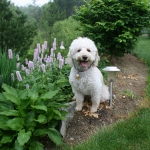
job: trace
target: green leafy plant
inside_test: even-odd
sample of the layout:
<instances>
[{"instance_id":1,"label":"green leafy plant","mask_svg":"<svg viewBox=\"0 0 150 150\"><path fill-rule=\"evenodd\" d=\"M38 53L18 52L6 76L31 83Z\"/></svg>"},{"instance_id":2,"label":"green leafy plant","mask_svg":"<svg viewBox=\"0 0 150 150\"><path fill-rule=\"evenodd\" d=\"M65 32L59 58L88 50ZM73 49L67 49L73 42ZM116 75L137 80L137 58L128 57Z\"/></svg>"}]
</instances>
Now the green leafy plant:
<instances>
[{"instance_id":1,"label":"green leafy plant","mask_svg":"<svg viewBox=\"0 0 150 150\"><path fill-rule=\"evenodd\" d=\"M15 71L13 70L16 70L16 66L17 60L14 54L13 53L13 57L11 59L8 57L8 53L4 52L3 53L1 49L0 52L0 91L1 93L2 89L1 87L3 83L13 86L14 84L15 83L11 82L11 73Z\"/></svg>"},{"instance_id":2,"label":"green leafy plant","mask_svg":"<svg viewBox=\"0 0 150 150\"><path fill-rule=\"evenodd\" d=\"M1 137L0 144L0 149L12 149L21 150L25 149L34 150L38 150L36 149L42 150L44 146L44 145L40 143L39 139L42 137L48 136L48 138L52 140L56 145L61 145L62 143L62 138L58 130L56 130L57 124L58 126L58 121L63 120L65 119L65 115L68 113L60 108L62 108L67 107L62 99L60 100L59 94L59 90L52 90L48 92L43 93L40 95L38 91L33 88L34 89L31 89L17 90L3 83L2 88L4 89L4 93L0 93L0 139Z\"/></svg>"},{"instance_id":3,"label":"green leafy plant","mask_svg":"<svg viewBox=\"0 0 150 150\"><path fill-rule=\"evenodd\" d=\"M75 18L81 23L81 28L80 28L83 33L84 36L87 36L91 38L97 45L100 53L109 54L113 56L122 56L126 53L130 53L132 52L139 35L141 35L141 31L145 26L145 28L150 26L150 5L148 0L140 0L142 1L136 0L90 0L90 2L86 0L86 4L81 6L80 8L76 10L76 14Z\"/></svg>"},{"instance_id":4,"label":"green leafy plant","mask_svg":"<svg viewBox=\"0 0 150 150\"><path fill-rule=\"evenodd\" d=\"M27 59L26 60L24 64L20 65L17 72L16 73L17 76L16 81L18 81L16 87L19 89L32 88L36 89L39 93L40 94L47 92L51 90L59 90L59 95L60 93L61 98L66 100L66 102L71 100L72 94L71 86L70 86L68 78L70 71L70 66L67 64L65 64L65 59L67 51L67 50L51 50L51 53L48 57L48 54L46 52L47 47L43 48L44 49L40 51L40 44L38 44L38 47L34 53L34 59L31 61ZM63 57L60 52L60 51L63 53Z\"/></svg>"}]
</instances>

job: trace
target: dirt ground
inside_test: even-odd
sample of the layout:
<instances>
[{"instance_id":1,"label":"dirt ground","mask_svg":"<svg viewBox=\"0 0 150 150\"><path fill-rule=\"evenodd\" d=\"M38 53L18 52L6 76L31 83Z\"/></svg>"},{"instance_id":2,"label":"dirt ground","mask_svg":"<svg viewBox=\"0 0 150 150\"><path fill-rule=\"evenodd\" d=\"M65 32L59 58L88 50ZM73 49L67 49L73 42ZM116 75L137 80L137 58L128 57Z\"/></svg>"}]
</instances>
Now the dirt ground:
<instances>
[{"instance_id":1,"label":"dirt ground","mask_svg":"<svg viewBox=\"0 0 150 150\"><path fill-rule=\"evenodd\" d=\"M75 112L74 118L72 120L69 124L67 128L67 131L66 136L64 139L65 142L72 145L73 144L81 142L85 140L99 128L103 127L104 126L110 125L121 119L126 119L130 113L136 109L143 98L145 93L144 91L146 87L146 82L148 73L147 68L142 62L133 55L129 54L127 54L123 57L117 59L116 64L116 65L121 71L117 73L117 78L113 88L113 94L115 95L113 99L113 106L111 110L109 107L109 103L107 102L106 101L105 105L101 103L99 111L95 114L90 114L86 111L84 110L89 108L90 107L88 103L85 103L85 109L81 112Z\"/></svg>"}]
</instances>

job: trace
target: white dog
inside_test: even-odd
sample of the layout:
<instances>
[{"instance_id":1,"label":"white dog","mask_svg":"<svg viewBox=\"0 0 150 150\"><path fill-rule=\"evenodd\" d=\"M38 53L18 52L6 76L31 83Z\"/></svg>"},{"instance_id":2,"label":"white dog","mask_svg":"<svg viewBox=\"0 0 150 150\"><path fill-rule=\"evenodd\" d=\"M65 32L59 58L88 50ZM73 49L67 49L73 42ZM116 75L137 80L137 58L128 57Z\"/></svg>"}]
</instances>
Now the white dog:
<instances>
[{"instance_id":1,"label":"white dog","mask_svg":"<svg viewBox=\"0 0 150 150\"><path fill-rule=\"evenodd\" d=\"M72 90L75 96L76 102L76 108L74 108L78 111L81 111L83 106L84 96L89 95L91 96L92 103L91 112L96 112L99 106L100 102L103 102L109 99L109 94L108 87L104 84L103 79L103 77L100 71L96 66L98 65L99 58L98 51L93 41L87 38L84 38L80 37L76 39L71 43L71 44L67 59L68 63L72 66L69 78L69 81L72 87Z\"/></svg>"}]
</instances>

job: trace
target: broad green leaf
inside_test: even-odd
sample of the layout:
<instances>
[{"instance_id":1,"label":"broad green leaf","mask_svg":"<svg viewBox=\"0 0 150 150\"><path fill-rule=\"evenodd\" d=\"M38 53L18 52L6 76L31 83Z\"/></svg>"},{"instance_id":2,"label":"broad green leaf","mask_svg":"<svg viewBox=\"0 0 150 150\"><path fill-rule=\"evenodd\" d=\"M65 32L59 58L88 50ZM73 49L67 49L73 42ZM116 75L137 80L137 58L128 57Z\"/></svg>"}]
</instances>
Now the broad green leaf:
<instances>
[{"instance_id":1,"label":"broad green leaf","mask_svg":"<svg viewBox=\"0 0 150 150\"><path fill-rule=\"evenodd\" d=\"M28 112L25 118L25 124L29 124L35 120L35 112L33 111L29 111L31 112Z\"/></svg>"},{"instance_id":2,"label":"broad green leaf","mask_svg":"<svg viewBox=\"0 0 150 150\"><path fill-rule=\"evenodd\" d=\"M12 141L12 137L9 135L4 135L1 140L2 145L3 144L10 143Z\"/></svg>"},{"instance_id":3,"label":"broad green leaf","mask_svg":"<svg viewBox=\"0 0 150 150\"><path fill-rule=\"evenodd\" d=\"M60 110L61 116L65 116L64 117L68 114L68 112L64 110Z\"/></svg>"},{"instance_id":4,"label":"broad green leaf","mask_svg":"<svg viewBox=\"0 0 150 150\"><path fill-rule=\"evenodd\" d=\"M37 99L38 101L39 96L38 92L35 90L30 91L32 92L30 96L30 98L34 103Z\"/></svg>"},{"instance_id":5,"label":"broad green leaf","mask_svg":"<svg viewBox=\"0 0 150 150\"><path fill-rule=\"evenodd\" d=\"M20 116L20 115L19 111L15 110L10 110L6 111L0 112L1 115L10 116Z\"/></svg>"},{"instance_id":6,"label":"broad green leaf","mask_svg":"<svg viewBox=\"0 0 150 150\"><path fill-rule=\"evenodd\" d=\"M49 132L48 135L51 140L58 146L62 145L63 144L61 135L60 134L57 130L53 128L49 128Z\"/></svg>"},{"instance_id":7,"label":"broad green leaf","mask_svg":"<svg viewBox=\"0 0 150 150\"><path fill-rule=\"evenodd\" d=\"M53 119L54 113L54 112L52 108L48 108L47 114L48 118L47 116L48 122L52 119Z\"/></svg>"},{"instance_id":8,"label":"broad green leaf","mask_svg":"<svg viewBox=\"0 0 150 150\"><path fill-rule=\"evenodd\" d=\"M36 136L43 136L47 134L48 132L48 130L46 129L38 129L34 131L33 135Z\"/></svg>"},{"instance_id":9,"label":"broad green leaf","mask_svg":"<svg viewBox=\"0 0 150 150\"><path fill-rule=\"evenodd\" d=\"M7 92L5 93L11 94L17 97L18 95L16 90L12 87L8 85L4 84L3 83L2 88Z\"/></svg>"},{"instance_id":10,"label":"broad green leaf","mask_svg":"<svg viewBox=\"0 0 150 150\"><path fill-rule=\"evenodd\" d=\"M15 118L11 119L6 122L6 126L12 129L12 130L19 131L22 129L25 124L24 123L23 119L21 118Z\"/></svg>"},{"instance_id":11,"label":"broad green leaf","mask_svg":"<svg viewBox=\"0 0 150 150\"><path fill-rule=\"evenodd\" d=\"M47 112L47 107L45 106L37 105L35 106L31 105L31 107L36 109L39 110L43 110Z\"/></svg>"},{"instance_id":12,"label":"broad green leaf","mask_svg":"<svg viewBox=\"0 0 150 150\"><path fill-rule=\"evenodd\" d=\"M60 112L58 110L54 109L53 108L54 113L60 116L61 116Z\"/></svg>"},{"instance_id":13,"label":"broad green leaf","mask_svg":"<svg viewBox=\"0 0 150 150\"><path fill-rule=\"evenodd\" d=\"M56 91L50 91L41 95L40 98L43 99L52 99L58 92L58 90L54 90Z\"/></svg>"},{"instance_id":14,"label":"broad green leaf","mask_svg":"<svg viewBox=\"0 0 150 150\"><path fill-rule=\"evenodd\" d=\"M17 138L15 141L15 145L14 146L15 150L23 150L24 148L24 147L19 145Z\"/></svg>"},{"instance_id":15,"label":"broad green leaf","mask_svg":"<svg viewBox=\"0 0 150 150\"><path fill-rule=\"evenodd\" d=\"M39 142L35 141L31 143L29 147L29 150L43 150L44 146L45 145L43 145Z\"/></svg>"},{"instance_id":16,"label":"broad green leaf","mask_svg":"<svg viewBox=\"0 0 150 150\"><path fill-rule=\"evenodd\" d=\"M63 116L55 115L52 117L55 118L57 120L65 120L67 119Z\"/></svg>"},{"instance_id":17,"label":"broad green leaf","mask_svg":"<svg viewBox=\"0 0 150 150\"><path fill-rule=\"evenodd\" d=\"M8 93L5 92L3 93L7 100L9 100L15 104L18 105L20 105L20 98L15 96L15 95Z\"/></svg>"},{"instance_id":18,"label":"broad green leaf","mask_svg":"<svg viewBox=\"0 0 150 150\"><path fill-rule=\"evenodd\" d=\"M37 120L34 120L40 123L44 123L43 124L47 122L47 119L45 115L39 115Z\"/></svg>"},{"instance_id":19,"label":"broad green leaf","mask_svg":"<svg viewBox=\"0 0 150 150\"><path fill-rule=\"evenodd\" d=\"M5 102L6 100L6 99L3 93L0 93L0 100L1 102Z\"/></svg>"},{"instance_id":20,"label":"broad green leaf","mask_svg":"<svg viewBox=\"0 0 150 150\"><path fill-rule=\"evenodd\" d=\"M6 122L10 119L6 116L0 115L0 129L6 130L10 130L8 129L10 128L6 127Z\"/></svg>"},{"instance_id":21,"label":"broad green leaf","mask_svg":"<svg viewBox=\"0 0 150 150\"><path fill-rule=\"evenodd\" d=\"M23 89L25 90L20 90L19 89L18 94L21 99L26 99L28 97L28 93L27 89Z\"/></svg>"},{"instance_id":22,"label":"broad green leaf","mask_svg":"<svg viewBox=\"0 0 150 150\"><path fill-rule=\"evenodd\" d=\"M20 146L22 146L26 143L27 143L30 138L32 134L31 131L25 132L24 128L23 130L20 130L19 134L18 132L18 136L17 139Z\"/></svg>"}]
</instances>

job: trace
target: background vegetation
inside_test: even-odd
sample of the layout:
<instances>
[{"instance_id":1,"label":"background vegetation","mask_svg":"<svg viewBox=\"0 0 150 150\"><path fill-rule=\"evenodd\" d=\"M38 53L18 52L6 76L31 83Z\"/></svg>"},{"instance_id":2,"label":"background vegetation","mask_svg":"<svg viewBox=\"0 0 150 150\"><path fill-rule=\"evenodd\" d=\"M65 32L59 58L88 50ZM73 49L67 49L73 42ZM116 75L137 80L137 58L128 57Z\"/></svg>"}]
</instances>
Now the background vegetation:
<instances>
[{"instance_id":1,"label":"background vegetation","mask_svg":"<svg viewBox=\"0 0 150 150\"><path fill-rule=\"evenodd\" d=\"M62 145L62 139L58 129L59 122L64 119L67 113L61 109L67 107L66 103L72 96L71 88L68 79L70 67L65 63L65 59L68 52L69 46L72 40L79 36L87 36L93 39L96 43L101 55L101 52L105 54L101 60L101 65L105 66L107 62L109 62L107 58L108 54L117 56L121 56L125 53L132 52L137 40L140 40L136 48L135 54L150 66L149 55L149 41L148 37L137 37L142 33L143 27L149 27L150 13L148 0L137 0L87 0L86 3L82 0L54 0L40 7L36 5L36 0L33 0L33 4L23 7L14 6L9 0L1 0L0 4L0 87L0 149L15 149L19 150L24 149L43 149L44 145L39 142L41 138L46 137L51 140L57 145ZM120 123L108 129L98 133L92 140L72 148L79 149L111 149L139 149L146 149L149 145L148 141L150 136L148 125L150 120L146 118L149 114L149 108L144 109L138 111L133 118L129 119L126 123ZM147 97L150 98L150 78L148 76ZM9 55L8 50L12 49L13 54L13 60ZM75 13L74 7L79 8ZM146 28L146 35L150 30ZM136 145L137 141L143 145ZM149 101L146 105L149 107Z\"/></svg>"}]
</instances>

